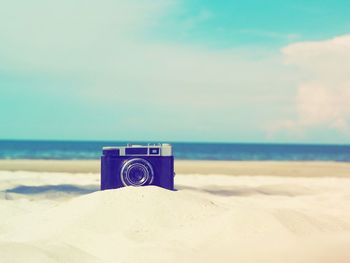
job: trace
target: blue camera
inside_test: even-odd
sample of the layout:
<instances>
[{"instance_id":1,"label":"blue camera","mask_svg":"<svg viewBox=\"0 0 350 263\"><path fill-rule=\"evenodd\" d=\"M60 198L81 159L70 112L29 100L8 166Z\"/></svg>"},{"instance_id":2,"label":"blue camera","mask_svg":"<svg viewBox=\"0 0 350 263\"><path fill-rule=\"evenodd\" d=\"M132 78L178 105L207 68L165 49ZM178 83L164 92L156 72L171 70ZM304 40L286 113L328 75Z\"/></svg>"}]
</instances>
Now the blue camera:
<instances>
[{"instance_id":1,"label":"blue camera","mask_svg":"<svg viewBox=\"0 0 350 263\"><path fill-rule=\"evenodd\" d=\"M172 146L169 144L159 144L157 145L149 145L145 146L137 145L129 145L121 147L103 147L103 154L101 158L101 190L112 189L127 186L142 186L153 185L165 188L170 190L174 190L174 157L172 153Z\"/></svg>"}]
</instances>

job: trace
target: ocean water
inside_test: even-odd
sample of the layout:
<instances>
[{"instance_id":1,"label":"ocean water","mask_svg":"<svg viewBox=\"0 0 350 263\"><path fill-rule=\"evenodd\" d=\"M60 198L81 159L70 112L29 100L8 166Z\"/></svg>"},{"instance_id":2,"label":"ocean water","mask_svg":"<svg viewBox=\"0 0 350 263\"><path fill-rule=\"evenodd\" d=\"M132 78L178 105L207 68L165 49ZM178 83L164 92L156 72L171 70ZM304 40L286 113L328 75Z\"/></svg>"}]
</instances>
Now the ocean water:
<instances>
[{"instance_id":1,"label":"ocean water","mask_svg":"<svg viewBox=\"0 0 350 263\"><path fill-rule=\"evenodd\" d=\"M254 144L232 143L172 143L176 159L197 160L269 160L280 161L284 160L299 161L315 160L326 161L333 161L350 162L350 145L313 145L291 144ZM12 141L8 140L4 141L0 141L0 159L56 159L63 160L86 159L99 159L101 154L101 150L103 146L122 146L128 143L124 142L80 141ZM136 144L146 144L142 142L133 142Z\"/></svg>"}]
</instances>

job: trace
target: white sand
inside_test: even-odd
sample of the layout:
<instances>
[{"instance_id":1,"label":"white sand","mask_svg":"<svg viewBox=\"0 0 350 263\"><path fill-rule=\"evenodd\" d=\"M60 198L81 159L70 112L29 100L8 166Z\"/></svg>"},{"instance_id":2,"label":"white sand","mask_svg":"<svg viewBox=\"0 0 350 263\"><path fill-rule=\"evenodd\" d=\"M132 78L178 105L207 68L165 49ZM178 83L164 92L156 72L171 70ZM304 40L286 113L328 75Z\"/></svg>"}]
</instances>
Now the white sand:
<instances>
[{"instance_id":1,"label":"white sand","mask_svg":"<svg viewBox=\"0 0 350 263\"><path fill-rule=\"evenodd\" d=\"M177 191L173 192L154 187L126 188L102 192L98 190L100 177L96 174L76 174L0 171L0 262L37 262L232 262L272 262L350 263L350 178L331 177L311 178L298 177L194 175L176 175Z\"/></svg>"},{"instance_id":2,"label":"white sand","mask_svg":"<svg viewBox=\"0 0 350 263\"><path fill-rule=\"evenodd\" d=\"M350 163L342 162L298 161L231 161L175 160L175 169L178 174L210 174L235 175L260 176L263 175L267 176L318 177L350 177ZM57 172L72 173L100 173L100 160L0 160L0 170L13 171Z\"/></svg>"}]
</instances>

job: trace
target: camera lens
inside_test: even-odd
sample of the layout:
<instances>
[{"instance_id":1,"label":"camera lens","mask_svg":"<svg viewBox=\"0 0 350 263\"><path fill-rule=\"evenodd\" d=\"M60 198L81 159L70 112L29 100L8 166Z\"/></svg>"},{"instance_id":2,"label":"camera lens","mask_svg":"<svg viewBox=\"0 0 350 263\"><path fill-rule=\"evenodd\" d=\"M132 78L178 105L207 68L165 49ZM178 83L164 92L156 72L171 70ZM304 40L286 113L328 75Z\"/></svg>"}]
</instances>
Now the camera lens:
<instances>
[{"instance_id":1,"label":"camera lens","mask_svg":"<svg viewBox=\"0 0 350 263\"><path fill-rule=\"evenodd\" d=\"M133 185L141 185L148 179L149 175L146 168L142 165L136 164L129 169L128 174L128 178Z\"/></svg>"},{"instance_id":2,"label":"camera lens","mask_svg":"<svg viewBox=\"0 0 350 263\"><path fill-rule=\"evenodd\" d=\"M139 186L146 185L152 183L153 179L153 170L151 165L146 160L139 158L135 158L137 159L132 159L125 162L122 168L121 173L121 177L122 181L125 186Z\"/></svg>"}]
</instances>

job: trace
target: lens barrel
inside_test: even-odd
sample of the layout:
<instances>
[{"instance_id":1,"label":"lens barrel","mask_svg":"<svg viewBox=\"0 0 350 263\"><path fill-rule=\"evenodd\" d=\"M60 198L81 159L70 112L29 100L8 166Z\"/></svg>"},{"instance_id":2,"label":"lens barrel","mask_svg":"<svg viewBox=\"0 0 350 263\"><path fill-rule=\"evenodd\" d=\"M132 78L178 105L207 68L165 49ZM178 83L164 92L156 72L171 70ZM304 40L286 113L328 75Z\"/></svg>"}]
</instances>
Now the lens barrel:
<instances>
[{"instance_id":1,"label":"lens barrel","mask_svg":"<svg viewBox=\"0 0 350 263\"><path fill-rule=\"evenodd\" d=\"M125 187L126 186L142 186L151 184L153 180L154 176L153 168L152 167L150 163L144 159L140 158L136 158L132 159L126 160L122 167L120 175L121 176L121 180Z\"/></svg>"}]
</instances>

